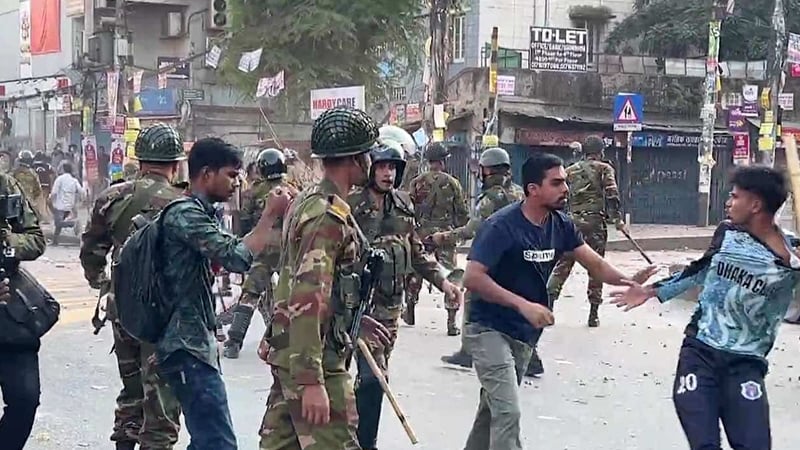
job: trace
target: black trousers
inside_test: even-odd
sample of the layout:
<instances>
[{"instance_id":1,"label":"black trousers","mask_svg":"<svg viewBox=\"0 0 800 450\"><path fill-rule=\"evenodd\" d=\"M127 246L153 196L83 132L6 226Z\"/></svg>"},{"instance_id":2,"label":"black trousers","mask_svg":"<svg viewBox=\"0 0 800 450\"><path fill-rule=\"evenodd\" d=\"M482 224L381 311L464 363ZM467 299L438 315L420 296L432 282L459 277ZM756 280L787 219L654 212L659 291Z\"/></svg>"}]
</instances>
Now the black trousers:
<instances>
[{"instance_id":1,"label":"black trousers","mask_svg":"<svg viewBox=\"0 0 800 450\"><path fill-rule=\"evenodd\" d=\"M34 351L6 351L0 350L0 387L5 405L3 415L0 421L0 446L4 450L22 450L32 430L36 411L39 405L40 395L40 386L38 353Z\"/></svg>"},{"instance_id":2,"label":"black trousers","mask_svg":"<svg viewBox=\"0 0 800 450\"><path fill-rule=\"evenodd\" d=\"M733 354L715 349L691 337L686 337L680 352L673 393L673 398L677 413L692 450L721 450L721 440L719 424L723 424L728 441L733 450L771 450L771 438L768 401L764 381L767 370L766 362L758 358Z\"/></svg>"}]
</instances>

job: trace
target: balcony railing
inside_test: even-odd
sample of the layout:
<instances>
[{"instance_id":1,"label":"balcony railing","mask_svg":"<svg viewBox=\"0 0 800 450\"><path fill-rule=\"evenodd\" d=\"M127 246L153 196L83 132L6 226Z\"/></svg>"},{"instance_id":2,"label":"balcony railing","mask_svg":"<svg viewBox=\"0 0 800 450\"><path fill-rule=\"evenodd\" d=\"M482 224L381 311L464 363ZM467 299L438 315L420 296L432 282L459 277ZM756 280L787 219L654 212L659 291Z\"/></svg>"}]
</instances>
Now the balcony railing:
<instances>
[{"instance_id":1,"label":"balcony railing","mask_svg":"<svg viewBox=\"0 0 800 450\"><path fill-rule=\"evenodd\" d=\"M649 56L590 53L587 56L587 72L603 74L626 74L659 75L702 78L706 76L706 58L691 59L685 58L664 58ZM726 61L720 63L723 78L757 80L766 80L766 61ZM498 69L505 69L529 69L529 50L501 48L498 53ZM490 49L483 47L480 54L481 67L488 67L490 58Z\"/></svg>"}]
</instances>

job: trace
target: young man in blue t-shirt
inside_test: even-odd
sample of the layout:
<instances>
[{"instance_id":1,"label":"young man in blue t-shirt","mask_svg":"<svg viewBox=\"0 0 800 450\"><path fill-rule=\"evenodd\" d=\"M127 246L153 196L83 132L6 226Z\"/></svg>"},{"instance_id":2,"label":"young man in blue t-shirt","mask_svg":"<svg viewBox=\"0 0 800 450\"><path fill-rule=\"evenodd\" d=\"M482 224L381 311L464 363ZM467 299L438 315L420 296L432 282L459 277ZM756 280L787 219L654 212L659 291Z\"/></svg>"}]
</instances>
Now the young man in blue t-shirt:
<instances>
[{"instance_id":1,"label":"young man in blue t-shirt","mask_svg":"<svg viewBox=\"0 0 800 450\"><path fill-rule=\"evenodd\" d=\"M629 310L639 306L654 296L664 303L694 286L702 286L697 308L686 330L678 361L673 391L673 400L679 418L692 450L721 449L720 420L723 424L731 448L738 450L767 450L771 448L769 409L764 382L768 367L766 357L773 347L778 328L791 302L800 277L800 259L793 249L796 245L775 223L775 213L786 200L788 191L783 174L776 169L760 166L738 168L731 180L733 188L726 204L728 219L719 225L705 254L679 274L648 286L632 283L630 289L614 293L612 302Z\"/></svg>"},{"instance_id":2,"label":"young man in blue t-shirt","mask_svg":"<svg viewBox=\"0 0 800 450\"><path fill-rule=\"evenodd\" d=\"M561 159L551 154L539 153L529 158L522 168L523 185L526 198L497 211L479 229L469 254L464 283L471 294L471 308L465 330L464 343L473 358L473 364L482 386L478 412L466 445L465 450L521 450L518 389L532 353L531 344L544 327L553 325L554 319L546 288L547 281L556 263L565 252L574 252L575 258L597 279L609 284L622 285L631 279L642 283L656 271L653 267L645 269L629 279L604 260L587 245L571 220L561 210L566 204L569 190L566 181L566 173Z\"/></svg>"}]
</instances>

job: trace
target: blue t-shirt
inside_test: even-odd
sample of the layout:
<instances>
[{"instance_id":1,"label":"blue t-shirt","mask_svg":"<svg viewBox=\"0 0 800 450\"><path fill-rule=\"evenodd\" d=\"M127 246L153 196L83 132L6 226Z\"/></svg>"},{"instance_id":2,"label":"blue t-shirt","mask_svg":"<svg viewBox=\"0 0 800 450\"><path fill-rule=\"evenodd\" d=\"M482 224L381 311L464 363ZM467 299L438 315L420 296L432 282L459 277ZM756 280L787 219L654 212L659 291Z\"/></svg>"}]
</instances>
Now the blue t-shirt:
<instances>
[{"instance_id":1,"label":"blue t-shirt","mask_svg":"<svg viewBox=\"0 0 800 450\"><path fill-rule=\"evenodd\" d=\"M488 274L497 284L529 301L550 307L547 292L547 281L557 262L564 253L572 251L584 244L584 240L572 221L563 212L552 212L542 226L535 225L524 216L521 208L522 202L517 202L504 207L488 218L479 229L471 247L468 259L480 263L488 268ZM525 318L513 309L485 301L476 293L472 293L468 321L492 328L522 342L530 342L536 330Z\"/></svg>"}]
</instances>

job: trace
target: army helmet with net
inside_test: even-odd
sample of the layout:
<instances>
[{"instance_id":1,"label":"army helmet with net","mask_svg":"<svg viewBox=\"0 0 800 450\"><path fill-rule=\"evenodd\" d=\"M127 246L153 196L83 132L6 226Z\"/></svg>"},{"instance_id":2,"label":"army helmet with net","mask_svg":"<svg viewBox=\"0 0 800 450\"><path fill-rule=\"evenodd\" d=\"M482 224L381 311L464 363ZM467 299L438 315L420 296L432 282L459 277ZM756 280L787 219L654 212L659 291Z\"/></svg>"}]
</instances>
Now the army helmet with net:
<instances>
[{"instance_id":1,"label":"army helmet with net","mask_svg":"<svg viewBox=\"0 0 800 450\"><path fill-rule=\"evenodd\" d=\"M30 166L34 163L34 156L32 152L28 150L24 150L19 153L18 157L18 161L21 165L29 167Z\"/></svg>"},{"instance_id":2,"label":"army helmet with net","mask_svg":"<svg viewBox=\"0 0 800 450\"><path fill-rule=\"evenodd\" d=\"M345 107L336 107L325 111L314 122L311 139L312 157L321 159L330 158L337 158L358 155L369 152L374 145L379 136L378 128L373 119L362 110Z\"/></svg>"},{"instance_id":3,"label":"army helmet with net","mask_svg":"<svg viewBox=\"0 0 800 450\"><path fill-rule=\"evenodd\" d=\"M135 143L135 159L146 162L167 162L180 161L186 159L186 155L183 146L182 140L178 132L171 126L161 123L157 123L141 131Z\"/></svg>"},{"instance_id":4,"label":"army helmet with net","mask_svg":"<svg viewBox=\"0 0 800 450\"><path fill-rule=\"evenodd\" d=\"M601 154L605 148L605 144L601 136L595 135L589 135L584 141L582 145L582 150L584 154Z\"/></svg>"},{"instance_id":5,"label":"army helmet with net","mask_svg":"<svg viewBox=\"0 0 800 450\"><path fill-rule=\"evenodd\" d=\"M406 166L405 153L400 143L396 141L379 139L378 144L370 150L370 155L372 163L369 174L369 180L374 183L375 169L376 163L383 162L392 162L395 164L396 172L394 183L395 188L400 186Z\"/></svg>"},{"instance_id":6,"label":"army helmet with net","mask_svg":"<svg viewBox=\"0 0 800 450\"><path fill-rule=\"evenodd\" d=\"M443 161L450 156L450 151L443 143L439 142L433 142L428 145L424 153L425 160L430 161Z\"/></svg>"},{"instance_id":7,"label":"army helmet with net","mask_svg":"<svg viewBox=\"0 0 800 450\"><path fill-rule=\"evenodd\" d=\"M479 165L483 167L511 166L510 156L503 148L497 147L493 147L485 150L481 153L479 160Z\"/></svg>"},{"instance_id":8,"label":"army helmet with net","mask_svg":"<svg viewBox=\"0 0 800 450\"><path fill-rule=\"evenodd\" d=\"M268 148L261 151L258 155L256 163L260 174L265 179L270 180L279 179L285 175L288 170L284 153L280 150L275 148Z\"/></svg>"},{"instance_id":9,"label":"army helmet with net","mask_svg":"<svg viewBox=\"0 0 800 450\"><path fill-rule=\"evenodd\" d=\"M393 125L385 125L379 128L379 135L381 140L385 141L389 140L397 142L405 153L407 155L412 155L416 153L417 149L417 145L413 136L403 129Z\"/></svg>"}]
</instances>

